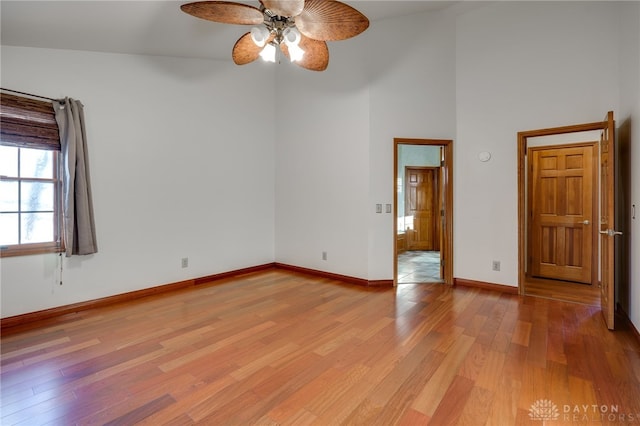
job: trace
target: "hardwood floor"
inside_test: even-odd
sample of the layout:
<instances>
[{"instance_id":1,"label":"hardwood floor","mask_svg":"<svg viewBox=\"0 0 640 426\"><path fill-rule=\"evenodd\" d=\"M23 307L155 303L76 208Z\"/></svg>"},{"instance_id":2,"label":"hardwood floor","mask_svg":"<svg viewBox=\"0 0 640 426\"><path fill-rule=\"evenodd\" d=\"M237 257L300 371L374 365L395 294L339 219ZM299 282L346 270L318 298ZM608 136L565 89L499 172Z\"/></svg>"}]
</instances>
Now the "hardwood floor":
<instances>
[{"instance_id":1,"label":"hardwood floor","mask_svg":"<svg viewBox=\"0 0 640 426\"><path fill-rule=\"evenodd\" d=\"M586 304L600 307L600 289L594 285L588 285L568 282L549 280L538 278L525 277L524 290L526 295L549 298L557 300Z\"/></svg>"},{"instance_id":2,"label":"hardwood floor","mask_svg":"<svg viewBox=\"0 0 640 426\"><path fill-rule=\"evenodd\" d=\"M141 424L274 425L389 425L448 424L477 425L546 424L531 419L550 420L549 424L640 424L640 344L631 330L607 331L597 307L531 297L502 294L475 288L453 288L439 284L402 285L396 288L370 288L274 269L216 283L71 315L2 334L1 421L3 425Z\"/></svg>"}]
</instances>

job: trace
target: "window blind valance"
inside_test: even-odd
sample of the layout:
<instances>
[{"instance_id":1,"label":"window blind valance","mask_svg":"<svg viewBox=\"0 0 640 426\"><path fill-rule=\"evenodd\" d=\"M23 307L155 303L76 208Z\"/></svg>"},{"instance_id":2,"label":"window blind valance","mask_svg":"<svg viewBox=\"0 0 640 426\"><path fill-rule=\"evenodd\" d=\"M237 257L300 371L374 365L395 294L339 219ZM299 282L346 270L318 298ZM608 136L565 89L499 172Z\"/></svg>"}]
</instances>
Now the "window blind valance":
<instances>
[{"instance_id":1,"label":"window blind valance","mask_svg":"<svg viewBox=\"0 0 640 426\"><path fill-rule=\"evenodd\" d=\"M6 93L0 93L0 136L2 144L22 147L55 150L60 150L60 135L53 108L52 103L47 101L38 100Z\"/></svg>"}]
</instances>

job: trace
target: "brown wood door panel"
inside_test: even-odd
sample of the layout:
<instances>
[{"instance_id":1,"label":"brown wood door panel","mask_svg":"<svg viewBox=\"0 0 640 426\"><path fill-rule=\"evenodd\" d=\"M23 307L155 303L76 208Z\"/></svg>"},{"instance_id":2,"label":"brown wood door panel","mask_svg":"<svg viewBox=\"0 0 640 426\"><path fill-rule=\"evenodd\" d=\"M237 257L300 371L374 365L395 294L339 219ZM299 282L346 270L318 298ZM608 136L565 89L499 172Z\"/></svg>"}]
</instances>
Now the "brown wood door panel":
<instances>
[{"instance_id":1,"label":"brown wood door panel","mask_svg":"<svg viewBox=\"0 0 640 426\"><path fill-rule=\"evenodd\" d=\"M553 279L591 284L593 280L593 250L594 232L593 228L594 206L594 160L596 145L592 143L575 146L529 148L530 169L529 198L531 212L530 231L530 270L532 276Z\"/></svg>"},{"instance_id":2,"label":"brown wood door panel","mask_svg":"<svg viewBox=\"0 0 640 426\"><path fill-rule=\"evenodd\" d=\"M615 134L615 125L613 112L609 112L604 120L600 143L600 223L599 228L601 257L600 269L601 309L608 329L614 329L615 323L615 253L614 240L616 227L615 218Z\"/></svg>"},{"instance_id":3,"label":"brown wood door panel","mask_svg":"<svg viewBox=\"0 0 640 426\"><path fill-rule=\"evenodd\" d=\"M406 196L405 205L405 214L413 216L413 228L407 231L407 250L440 250L439 199L440 194L439 187L439 168L427 167L407 167L405 173Z\"/></svg>"}]
</instances>

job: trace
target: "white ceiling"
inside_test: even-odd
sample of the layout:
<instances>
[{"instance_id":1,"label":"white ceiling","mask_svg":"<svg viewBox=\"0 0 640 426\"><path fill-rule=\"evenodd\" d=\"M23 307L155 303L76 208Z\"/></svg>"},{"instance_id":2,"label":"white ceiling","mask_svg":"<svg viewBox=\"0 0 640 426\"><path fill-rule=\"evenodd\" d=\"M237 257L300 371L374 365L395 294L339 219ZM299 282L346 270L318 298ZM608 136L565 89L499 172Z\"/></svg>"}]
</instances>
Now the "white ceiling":
<instances>
[{"instance_id":1,"label":"white ceiling","mask_svg":"<svg viewBox=\"0 0 640 426\"><path fill-rule=\"evenodd\" d=\"M120 53L159 55L182 57L222 59L230 59L231 50L236 40L249 29L245 26L221 24L195 18L182 12L179 6L190 1L158 1L154 0L132 1L24 1L11 1L1 0L0 5L0 37L3 45L81 50ZM377 20L442 9L458 2L421 0L406 1L392 0L354 0L345 2L359 10L369 18L373 27ZM258 0L241 2L258 6Z\"/></svg>"}]
</instances>

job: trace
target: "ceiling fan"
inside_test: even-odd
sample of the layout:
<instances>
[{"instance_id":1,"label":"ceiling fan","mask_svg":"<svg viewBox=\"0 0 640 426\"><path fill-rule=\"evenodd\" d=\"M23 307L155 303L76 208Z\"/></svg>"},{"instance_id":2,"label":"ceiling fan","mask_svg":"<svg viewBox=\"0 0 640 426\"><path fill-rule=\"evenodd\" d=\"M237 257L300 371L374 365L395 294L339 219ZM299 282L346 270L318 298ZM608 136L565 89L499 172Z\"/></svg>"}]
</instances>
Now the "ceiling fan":
<instances>
[{"instance_id":1,"label":"ceiling fan","mask_svg":"<svg viewBox=\"0 0 640 426\"><path fill-rule=\"evenodd\" d=\"M336 0L261 0L259 8L247 4L224 1L199 1L181 5L181 10L190 15L215 22L255 26L238 40L233 47L232 56L236 65L243 65L254 61L260 57L267 61L276 62L279 48L284 55L297 65L309 70L322 71L328 67L329 53L326 41L344 40L355 36L366 30L370 24L368 18L351 6Z\"/></svg>"}]
</instances>

